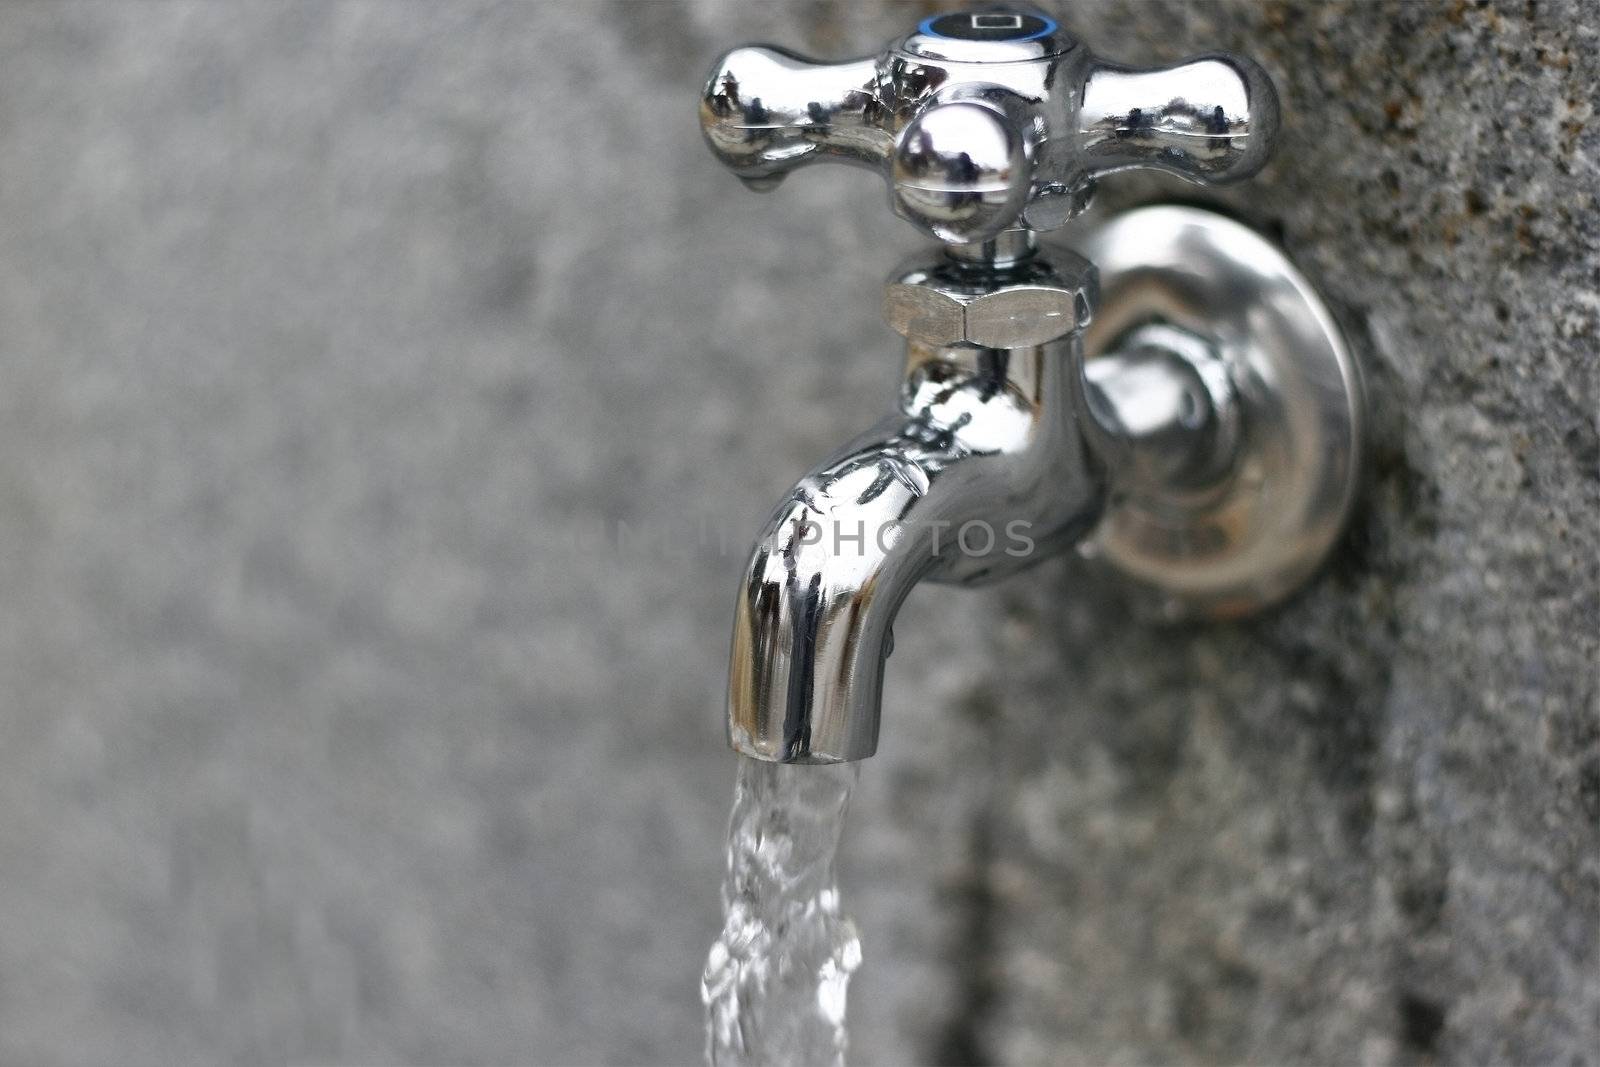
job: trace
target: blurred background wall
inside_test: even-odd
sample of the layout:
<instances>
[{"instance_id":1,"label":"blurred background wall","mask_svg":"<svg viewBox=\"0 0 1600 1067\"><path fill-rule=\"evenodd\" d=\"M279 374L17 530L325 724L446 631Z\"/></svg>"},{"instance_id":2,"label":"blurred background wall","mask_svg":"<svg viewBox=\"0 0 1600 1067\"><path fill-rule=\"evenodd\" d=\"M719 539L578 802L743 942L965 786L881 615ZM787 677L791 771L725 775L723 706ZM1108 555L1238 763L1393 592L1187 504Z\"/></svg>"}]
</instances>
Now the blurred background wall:
<instances>
[{"instance_id":1,"label":"blurred background wall","mask_svg":"<svg viewBox=\"0 0 1600 1067\"><path fill-rule=\"evenodd\" d=\"M875 176L820 169L756 198L709 162L693 118L699 75L721 47L760 38L834 57L875 48L925 10L891 3L11 2L0 9L0 1060L22 1063L691 1063L700 1053L697 976L712 933L732 761L719 736L729 611L747 536L797 474L879 413L898 379L897 339L876 319L879 280L919 238L887 211ZM1253 622L1172 630L1132 621L1116 590L1069 561L997 590L919 589L896 632L881 754L864 766L843 871L868 957L851 990L856 1062L1581 1062L1600 1044L1600 427L1599 8L1583 2L1300 5L1123 1L1063 6L1064 20L1108 57L1142 64L1227 47L1265 62L1285 98L1284 144L1263 178L1216 198L1281 241L1322 286L1366 368L1373 416L1371 483L1349 537L1323 578L1283 609ZM1104 183L1105 208L1193 192L1148 178Z\"/></svg>"}]
</instances>

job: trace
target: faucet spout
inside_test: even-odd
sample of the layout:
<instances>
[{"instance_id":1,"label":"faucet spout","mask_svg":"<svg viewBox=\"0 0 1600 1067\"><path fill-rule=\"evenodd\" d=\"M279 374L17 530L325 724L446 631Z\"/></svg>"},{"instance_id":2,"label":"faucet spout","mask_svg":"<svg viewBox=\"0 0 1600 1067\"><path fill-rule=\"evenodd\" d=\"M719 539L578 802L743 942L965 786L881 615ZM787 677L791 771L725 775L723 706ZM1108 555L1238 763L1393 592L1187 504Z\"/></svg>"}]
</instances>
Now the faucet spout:
<instances>
[{"instance_id":1,"label":"faucet spout","mask_svg":"<svg viewBox=\"0 0 1600 1067\"><path fill-rule=\"evenodd\" d=\"M884 662L892 647L892 624L902 603L919 580L979 583L1021 571L1082 537L1099 517L1106 482L1080 431L1084 406L1080 334L1073 332L1045 343L1006 349L909 343L907 372L896 411L805 477L776 509L756 543L739 592L733 637L728 714L731 746L745 755L776 762L827 763L863 759L877 747Z\"/></svg>"}]
</instances>

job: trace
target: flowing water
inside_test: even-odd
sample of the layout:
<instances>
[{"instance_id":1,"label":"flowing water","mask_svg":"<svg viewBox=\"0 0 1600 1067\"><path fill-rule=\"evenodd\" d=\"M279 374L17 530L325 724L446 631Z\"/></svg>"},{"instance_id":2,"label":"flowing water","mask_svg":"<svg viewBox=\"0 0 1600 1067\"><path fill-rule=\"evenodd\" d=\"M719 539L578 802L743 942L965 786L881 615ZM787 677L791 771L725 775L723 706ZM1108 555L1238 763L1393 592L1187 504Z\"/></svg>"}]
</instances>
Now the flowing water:
<instances>
[{"instance_id":1,"label":"flowing water","mask_svg":"<svg viewBox=\"0 0 1600 1067\"><path fill-rule=\"evenodd\" d=\"M728 837L726 873L722 889L725 926L709 952L701 988L707 1015L707 1059L716 1067L842 1066L846 1047L845 1016L847 984L862 957L854 923L841 913L834 859L849 795L858 774L858 764L811 766L773 764L741 756Z\"/></svg>"}]
</instances>

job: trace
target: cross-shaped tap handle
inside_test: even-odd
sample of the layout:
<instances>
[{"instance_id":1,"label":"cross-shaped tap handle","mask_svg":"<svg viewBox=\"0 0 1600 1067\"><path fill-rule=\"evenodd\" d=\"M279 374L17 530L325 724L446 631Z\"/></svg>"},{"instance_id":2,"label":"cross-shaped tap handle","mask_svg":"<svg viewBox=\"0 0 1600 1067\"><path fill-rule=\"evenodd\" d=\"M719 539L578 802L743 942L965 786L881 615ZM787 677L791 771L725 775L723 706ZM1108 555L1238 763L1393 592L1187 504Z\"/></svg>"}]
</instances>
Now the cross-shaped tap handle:
<instances>
[{"instance_id":1,"label":"cross-shaped tap handle","mask_svg":"<svg viewBox=\"0 0 1600 1067\"><path fill-rule=\"evenodd\" d=\"M984 241L1012 228L1055 229L1084 208L1097 176L1142 166L1203 183L1226 183L1252 176L1268 159L1278 124L1278 101L1269 76L1249 59L1219 53L1196 57L1176 66L1144 70L1101 62L1046 15L1029 9L989 8L930 17L875 56L842 63L818 63L783 49L763 46L737 47L717 60L701 95L700 122L716 158L754 188L771 188L795 167L824 160L869 166L887 177L894 211L932 235L951 244Z\"/></svg>"}]
</instances>

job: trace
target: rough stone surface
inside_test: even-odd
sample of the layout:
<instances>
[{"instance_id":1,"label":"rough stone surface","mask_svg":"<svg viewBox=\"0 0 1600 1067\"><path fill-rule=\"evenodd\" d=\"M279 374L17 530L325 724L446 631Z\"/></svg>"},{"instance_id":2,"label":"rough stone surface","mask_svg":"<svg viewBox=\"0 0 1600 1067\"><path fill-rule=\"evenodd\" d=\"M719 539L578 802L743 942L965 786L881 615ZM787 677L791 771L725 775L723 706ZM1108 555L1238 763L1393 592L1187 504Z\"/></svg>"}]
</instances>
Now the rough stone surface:
<instances>
[{"instance_id":1,"label":"rough stone surface","mask_svg":"<svg viewBox=\"0 0 1600 1067\"><path fill-rule=\"evenodd\" d=\"M837 57L879 42L923 9L899 4L369 2L0 4L0 671L7 693L0 764L0 1057L8 1062L682 1063L699 1055L698 966L712 933L731 762L718 738L728 612L747 533L798 472L879 413L897 376L897 339L877 321L879 280L917 242L867 173L819 168L757 198L709 164L692 122L698 75L720 46L762 38ZM1600 356L1600 12L1594 4L1074 4L1066 20L1109 57L1145 63L1221 46L1255 54L1280 81L1287 120L1280 158L1250 186L1214 197L1279 239L1320 283L1366 368L1373 415L1371 478L1360 514L1327 574L1283 609L1249 623L1171 630L1136 621L1112 582L1065 562L995 591L918 590L906 606L889 672L883 751L863 773L843 871L868 954L851 996L857 1062L1590 1062L1600 1041ZM1103 208L1195 193L1157 180L1107 181Z\"/></svg>"}]
</instances>

